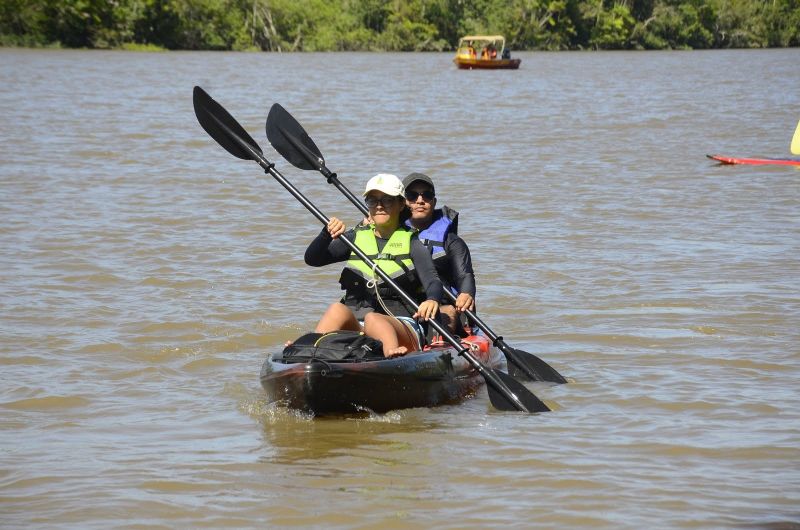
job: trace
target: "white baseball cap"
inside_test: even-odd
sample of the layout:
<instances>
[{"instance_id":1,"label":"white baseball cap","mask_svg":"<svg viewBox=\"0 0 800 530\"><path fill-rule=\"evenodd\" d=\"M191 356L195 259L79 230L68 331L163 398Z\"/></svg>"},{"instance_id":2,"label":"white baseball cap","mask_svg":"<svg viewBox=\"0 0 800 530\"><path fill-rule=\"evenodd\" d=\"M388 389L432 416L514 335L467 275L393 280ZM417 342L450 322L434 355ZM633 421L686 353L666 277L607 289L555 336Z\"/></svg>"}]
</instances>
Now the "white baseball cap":
<instances>
[{"instance_id":1,"label":"white baseball cap","mask_svg":"<svg viewBox=\"0 0 800 530\"><path fill-rule=\"evenodd\" d=\"M377 190L391 196L402 196L404 192L404 187L401 181L396 175L384 173L381 173L374 176L367 182L365 190L363 194L365 197L370 191Z\"/></svg>"}]
</instances>

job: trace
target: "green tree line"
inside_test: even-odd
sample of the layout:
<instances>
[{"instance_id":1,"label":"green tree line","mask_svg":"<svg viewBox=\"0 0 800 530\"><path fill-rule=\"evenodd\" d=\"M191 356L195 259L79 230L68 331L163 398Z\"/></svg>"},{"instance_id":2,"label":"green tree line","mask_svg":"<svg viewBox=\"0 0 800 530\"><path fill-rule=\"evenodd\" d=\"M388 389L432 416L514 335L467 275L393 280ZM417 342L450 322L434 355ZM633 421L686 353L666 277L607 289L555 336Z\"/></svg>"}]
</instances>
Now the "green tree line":
<instances>
[{"instance_id":1,"label":"green tree line","mask_svg":"<svg viewBox=\"0 0 800 530\"><path fill-rule=\"evenodd\" d=\"M101 48L142 47L158 49L217 50L318 51L380 50L391 51L438 51L454 49L460 36L471 34L504 34L510 48L516 50L620 49L682 49L790 47L800 45L800 0L348 0L0 0L0 46Z\"/></svg>"}]
</instances>

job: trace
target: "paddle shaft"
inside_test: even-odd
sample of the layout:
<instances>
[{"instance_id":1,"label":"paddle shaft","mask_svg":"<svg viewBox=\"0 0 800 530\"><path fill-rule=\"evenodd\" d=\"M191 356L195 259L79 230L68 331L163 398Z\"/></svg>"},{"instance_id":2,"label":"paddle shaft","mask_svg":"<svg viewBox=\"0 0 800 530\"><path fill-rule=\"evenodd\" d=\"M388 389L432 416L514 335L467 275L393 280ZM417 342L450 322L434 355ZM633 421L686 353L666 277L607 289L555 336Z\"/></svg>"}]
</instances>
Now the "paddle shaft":
<instances>
[{"instance_id":1,"label":"paddle shaft","mask_svg":"<svg viewBox=\"0 0 800 530\"><path fill-rule=\"evenodd\" d=\"M459 355L463 356L474 369L478 371L491 386L513 405L516 410L527 412L535 412L524 403L493 370L487 368L482 364L451 334L440 324L436 320L430 319L429 323L441 336L457 349ZM331 220L323 213L285 178L260 152L255 149L213 114L209 114L221 128L245 150L249 152L253 160L261 166L265 172L274 178L311 213L326 227ZM406 293L356 245L345 237L341 237L347 247L380 276L382 280L392 287L398 295L412 307L417 309L419 304ZM550 409L536 398L541 404L541 411Z\"/></svg>"}]
</instances>

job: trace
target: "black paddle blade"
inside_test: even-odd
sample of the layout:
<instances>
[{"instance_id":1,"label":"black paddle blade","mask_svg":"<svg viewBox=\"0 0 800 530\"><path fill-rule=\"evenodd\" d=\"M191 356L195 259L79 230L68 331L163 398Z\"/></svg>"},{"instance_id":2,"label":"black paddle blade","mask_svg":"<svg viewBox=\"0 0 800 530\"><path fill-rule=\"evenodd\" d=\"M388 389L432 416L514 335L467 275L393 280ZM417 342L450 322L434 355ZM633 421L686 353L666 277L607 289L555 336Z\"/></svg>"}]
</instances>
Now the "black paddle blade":
<instances>
[{"instance_id":1,"label":"black paddle blade","mask_svg":"<svg viewBox=\"0 0 800 530\"><path fill-rule=\"evenodd\" d=\"M269 141L277 152L281 154L284 158L297 168L307 170L321 170L324 166L324 159L320 151L300 124L280 105L276 103L271 107L266 124L266 133Z\"/></svg>"},{"instance_id":2,"label":"black paddle blade","mask_svg":"<svg viewBox=\"0 0 800 530\"><path fill-rule=\"evenodd\" d=\"M228 152L241 159L250 160L257 160L253 153L262 154L261 149L255 141L233 117L227 111L199 86L195 86L193 93L193 103L196 116L203 129ZM246 147L243 143L248 145L250 149Z\"/></svg>"},{"instance_id":3,"label":"black paddle blade","mask_svg":"<svg viewBox=\"0 0 800 530\"><path fill-rule=\"evenodd\" d=\"M546 404L537 397L521 383L509 375L499 371L492 370L493 376L499 378L506 387L504 390L511 392L519 401L524 407L525 411L533 413L538 412L547 412L552 410ZM514 403L509 397L499 390L487 380L487 388L491 404L497 409L503 411L521 411L520 403Z\"/></svg>"},{"instance_id":4,"label":"black paddle blade","mask_svg":"<svg viewBox=\"0 0 800 530\"><path fill-rule=\"evenodd\" d=\"M534 355L519 349L511 347L507 347L502 350L506 355L508 361L508 370L510 375L521 380L527 380L551 382L561 384L569 382L561 374L540 358Z\"/></svg>"}]
</instances>

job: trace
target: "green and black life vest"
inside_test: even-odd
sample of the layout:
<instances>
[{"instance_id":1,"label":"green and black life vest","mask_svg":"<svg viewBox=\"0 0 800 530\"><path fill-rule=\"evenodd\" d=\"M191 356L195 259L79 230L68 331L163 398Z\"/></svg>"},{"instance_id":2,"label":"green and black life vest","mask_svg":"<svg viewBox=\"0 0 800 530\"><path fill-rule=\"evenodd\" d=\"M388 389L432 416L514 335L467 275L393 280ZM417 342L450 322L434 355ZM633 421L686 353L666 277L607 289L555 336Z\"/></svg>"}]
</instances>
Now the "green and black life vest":
<instances>
[{"instance_id":1,"label":"green and black life vest","mask_svg":"<svg viewBox=\"0 0 800 530\"><path fill-rule=\"evenodd\" d=\"M417 300L424 299L424 292L416 274L411 256L411 242L417 230L400 225L386 243L383 249L379 252L373 224L355 228L354 233L354 243L365 254L408 294ZM389 286L363 261L352 251L340 278L340 284L346 292L345 299L371 300L375 293L375 289L370 282L376 282L379 294L384 301L391 300L401 301L400 296Z\"/></svg>"}]
</instances>

